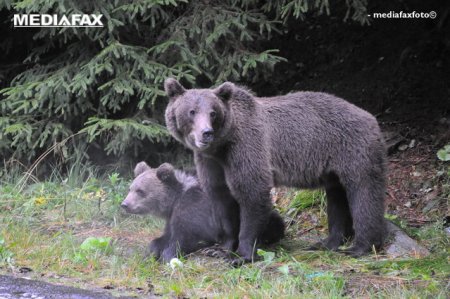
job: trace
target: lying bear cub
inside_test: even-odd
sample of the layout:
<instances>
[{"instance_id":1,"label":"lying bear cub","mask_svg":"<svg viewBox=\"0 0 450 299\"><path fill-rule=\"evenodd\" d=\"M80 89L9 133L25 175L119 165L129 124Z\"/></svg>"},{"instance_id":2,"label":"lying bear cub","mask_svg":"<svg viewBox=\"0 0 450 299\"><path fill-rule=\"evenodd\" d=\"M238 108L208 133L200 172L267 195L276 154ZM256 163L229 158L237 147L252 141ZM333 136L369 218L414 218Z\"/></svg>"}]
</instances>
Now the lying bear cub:
<instances>
[{"instance_id":1,"label":"lying bear cub","mask_svg":"<svg viewBox=\"0 0 450 299\"><path fill-rule=\"evenodd\" d=\"M120 206L128 212L135 214L151 214L165 219L166 223L163 235L150 243L149 250L153 256L166 262L180 254L187 254L219 243L226 251L234 251L237 246L239 223L239 212L237 203L224 203L207 198L206 194L200 186L196 176L180 170L175 170L172 165L165 163L161 165L156 169L151 168L144 162L139 162L134 169L135 178L131 185L127 196ZM276 211L272 211L265 229L259 239L259 243L270 244L279 241L284 235L284 223L281 217ZM232 236L228 236L226 228L231 226Z\"/></svg>"}]
</instances>

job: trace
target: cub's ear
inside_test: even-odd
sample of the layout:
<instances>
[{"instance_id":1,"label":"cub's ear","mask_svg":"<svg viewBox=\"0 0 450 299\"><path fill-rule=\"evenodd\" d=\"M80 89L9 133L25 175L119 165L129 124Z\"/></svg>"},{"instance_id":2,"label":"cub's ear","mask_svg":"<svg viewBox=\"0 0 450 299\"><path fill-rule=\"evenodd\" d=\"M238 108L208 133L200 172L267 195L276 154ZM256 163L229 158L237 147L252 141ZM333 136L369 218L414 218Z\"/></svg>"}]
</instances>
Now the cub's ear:
<instances>
[{"instance_id":1,"label":"cub's ear","mask_svg":"<svg viewBox=\"0 0 450 299\"><path fill-rule=\"evenodd\" d=\"M147 162L141 161L135 166L134 173L135 177L139 176L141 174L146 171L151 169L152 168L145 163Z\"/></svg>"},{"instance_id":2,"label":"cub's ear","mask_svg":"<svg viewBox=\"0 0 450 299\"><path fill-rule=\"evenodd\" d=\"M176 79L171 78L167 78L164 83L164 85L165 91L168 97L171 98L179 96L185 93L186 90L184 88Z\"/></svg>"},{"instance_id":3,"label":"cub's ear","mask_svg":"<svg viewBox=\"0 0 450 299\"><path fill-rule=\"evenodd\" d=\"M175 172L174 168L171 164L167 163L162 163L158 168L156 172L156 174L159 180L163 181L161 182L172 184L177 182L177 180L175 176Z\"/></svg>"},{"instance_id":4,"label":"cub's ear","mask_svg":"<svg viewBox=\"0 0 450 299\"><path fill-rule=\"evenodd\" d=\"M235 86L233 83L229 82L225 82L214 90L214 92L218 97L224 101L228 101L232 96L234 92Z\"/></svg>"}]
</instances>

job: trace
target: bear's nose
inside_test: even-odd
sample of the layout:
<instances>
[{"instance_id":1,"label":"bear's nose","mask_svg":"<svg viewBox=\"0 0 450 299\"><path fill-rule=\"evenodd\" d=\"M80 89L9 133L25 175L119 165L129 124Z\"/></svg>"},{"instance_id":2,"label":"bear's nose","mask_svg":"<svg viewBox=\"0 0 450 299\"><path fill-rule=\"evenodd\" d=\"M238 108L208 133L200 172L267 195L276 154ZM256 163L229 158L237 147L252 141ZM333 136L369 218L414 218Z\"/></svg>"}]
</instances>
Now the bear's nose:
<instances>
[{"instance_id":1,"label":"bear's nose","mask_svg":"<svg viewBox=\"0 0 450 299\"><path fill-rule=\"evenodd\" d=\"M207 140L212 138L214 133L214 130L211 128L207 128L202 131L202 135L203 139L206 139Z\"/></svg>"},{"instance_id":2,"label":"bear's nose","mask_svg":"<svg viewBox=\"0 0 450 299\"><path fill-rule=\"evenodd\" d=\"M122 208L126 210L128 207L127 203L123 202L122 201L121 206Z\"/></svg>"}]
</instances>

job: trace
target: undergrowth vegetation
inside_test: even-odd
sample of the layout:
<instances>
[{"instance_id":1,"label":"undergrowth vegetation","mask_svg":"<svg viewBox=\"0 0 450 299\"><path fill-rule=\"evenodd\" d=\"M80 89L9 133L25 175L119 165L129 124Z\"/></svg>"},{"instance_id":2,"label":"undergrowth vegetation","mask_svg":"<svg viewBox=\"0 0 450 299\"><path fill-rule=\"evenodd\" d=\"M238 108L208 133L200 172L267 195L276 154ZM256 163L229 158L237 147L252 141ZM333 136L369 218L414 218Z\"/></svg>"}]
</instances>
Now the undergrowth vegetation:
<instances>
[{"instance_id":1,"label":"undergrowth vegetation","mask_svg":"<svg viewBox=\"0 0 450 299\"><path fill-rule=\"evenodd\" d=\"M257 250L262 260L239 268L233 268L223 260L208 257L200 252L179 259L176 263L163 264L145 256L145 249L150 240L161 233L163 222L148 216L125 215L120 209L120 202L125 197L130 180L117 174L101 175L92 167L78 166L82 171L62 175L55 172L49 180L41 182L18 174L2 180L0 187L0 272L37 278L69 285L95 289L104 288L115 294L142 296L147 293L173 297L225 297L240 298L245 297L266 298L270 297L335 298L339 297L412 298L446 298L448 290L447 280L450 273L448 256L449 240L439 221L413 231L414 237L430 249L431 255L425 258L391 259L379 253L358 259L327 251L313 252L304 250L311 242L304 236L323 237L326 233L326 217L323 192L288 190L275 195L278 207L288 223L288 236L278 245Z\"/></svg>"}]
</instances>

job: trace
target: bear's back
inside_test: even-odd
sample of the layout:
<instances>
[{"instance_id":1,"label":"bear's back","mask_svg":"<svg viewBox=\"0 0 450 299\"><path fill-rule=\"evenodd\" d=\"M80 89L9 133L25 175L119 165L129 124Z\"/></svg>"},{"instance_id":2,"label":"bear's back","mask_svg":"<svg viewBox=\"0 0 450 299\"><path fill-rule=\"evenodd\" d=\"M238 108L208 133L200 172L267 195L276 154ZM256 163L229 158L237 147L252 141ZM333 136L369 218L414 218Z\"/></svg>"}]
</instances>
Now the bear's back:
<instances>
[{"instance_id":1,"label":"bear's back","mask_svg":"<svg viewBox=\"0 0 450 299\"><path fill-rule=\"evenodd\" d=\"M383 148L383 143L379 126L374 116L360 108L344 100L329 94L317 92L298 92L280 96L265 98L256 98L259 114L258 118L262 120L264 135L268 144L274 176L275 185L287 185L299 187L317 187L320 183L319 179L325 172L355 172L363 164L371 163L368 157L372 152L372 148ZM342 161L347 161L346 165L342 165Z\"/></svg>"},{"instance_id":2,"label":"bear's back","mask_svg":"<svg viewBox=\"0 0 450 299\"><path fill-rule=\"evenodd\" d=\"M285 111L283 112L289 111L297 113L304 113L326 119L329 121L338 118L340 122L345 121L345 122L353 120L355 121L376 122L375 118L371 114L360 108L340 98L328 93L304 91L302 92L296 92L280 96L256 98L256 102L262 107L262 110L269 113L268 117L275 116L276 112Z\"/></svg>"}]
</instances>

